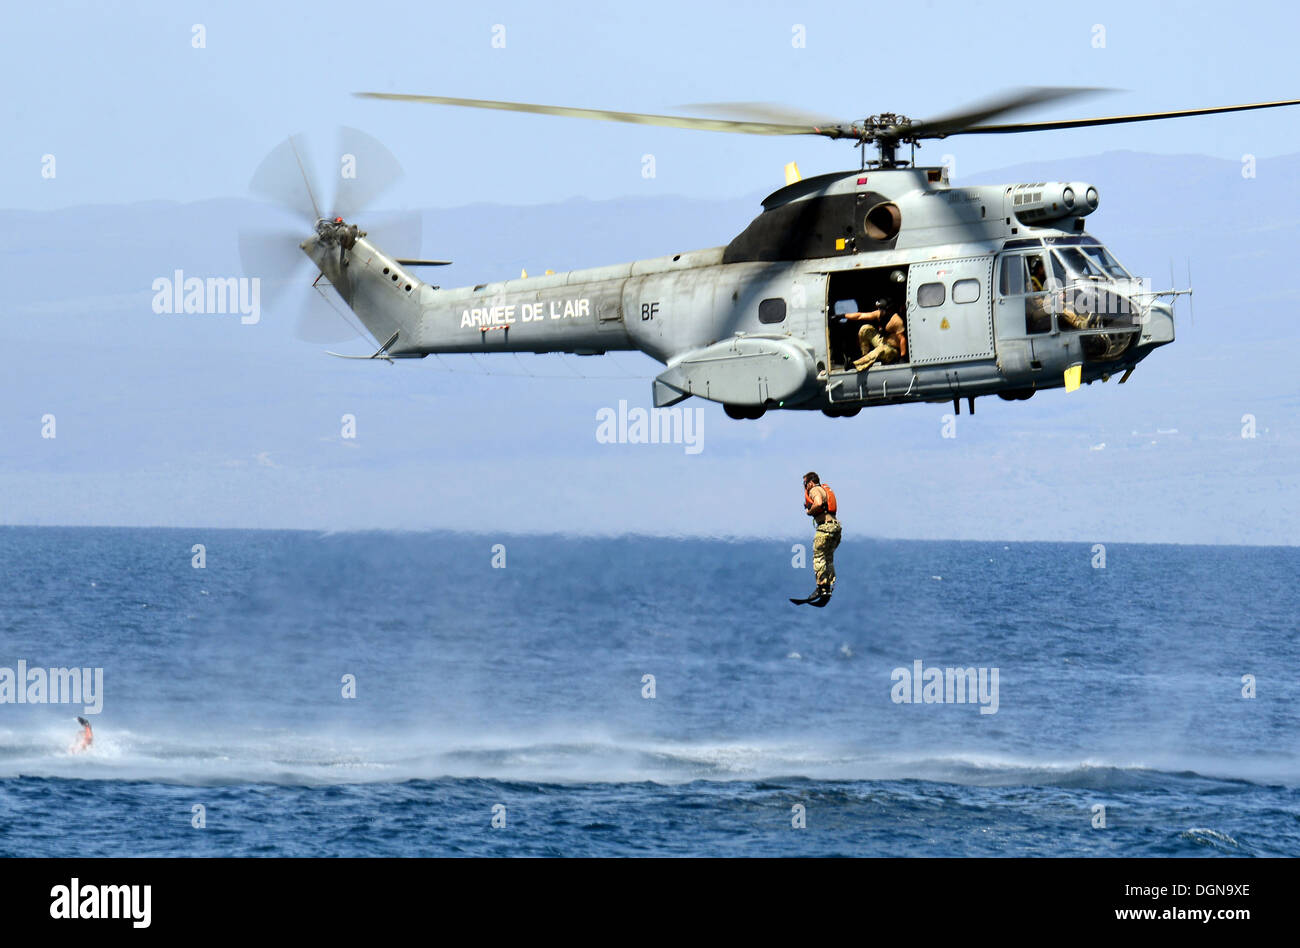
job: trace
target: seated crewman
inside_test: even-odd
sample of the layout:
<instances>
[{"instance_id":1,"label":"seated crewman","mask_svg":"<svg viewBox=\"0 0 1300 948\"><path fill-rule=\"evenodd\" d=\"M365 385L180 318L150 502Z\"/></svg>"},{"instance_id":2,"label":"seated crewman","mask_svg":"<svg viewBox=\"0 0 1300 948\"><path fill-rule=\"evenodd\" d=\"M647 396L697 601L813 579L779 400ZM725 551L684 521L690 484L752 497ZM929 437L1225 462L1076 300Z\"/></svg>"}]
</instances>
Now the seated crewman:
<instances>
[{"instance_id":1,"label":"seated crewman","mask_svg":"<svg viewBox=\"0 0 1300 948\"><path fill-rule=\"evenodd\" d=\"M1034 256L1027 258L1030 282L1030 288L1031 292L1041 292L1045 290L1046 286L1046 281L1045 266L1041 256Z\"/></svg>"},{"instance_id":2,"label":"seated crewman","mask_svg":"<svg viewBox=\"0 0 1300 948\"><path fill-rule=\"evenodd\" d=\"M848 313L843 316L848 321L863 322L858 331L859 348L862 354L854 363L854 368L860 372L865 371L877 362L889 364L906 357L905 322L886 299L876 301L876 309L869 312Z\"/></svg>"},{"instance_id":3,"label":"seated crewman","mask_svg":"<svg viewBox=\"0 0 1300 948\"><path fill-rule=\"evenodd\" d=\"M1026 326L1028 333L1040 333L1049 331L1051 327L1051 317L1045 291L1047 289L1045 267L1041 256L1035 255L1027 258L1030 291L1038 295L1026 297ZM1069 303L1063 291L1062 299L1055 308L1058 316L1058 327L1063 330L1079 330L1089 328L1091 324L1091 317L1085 313L1078 313Z\"/></svg>"}]
</instances>

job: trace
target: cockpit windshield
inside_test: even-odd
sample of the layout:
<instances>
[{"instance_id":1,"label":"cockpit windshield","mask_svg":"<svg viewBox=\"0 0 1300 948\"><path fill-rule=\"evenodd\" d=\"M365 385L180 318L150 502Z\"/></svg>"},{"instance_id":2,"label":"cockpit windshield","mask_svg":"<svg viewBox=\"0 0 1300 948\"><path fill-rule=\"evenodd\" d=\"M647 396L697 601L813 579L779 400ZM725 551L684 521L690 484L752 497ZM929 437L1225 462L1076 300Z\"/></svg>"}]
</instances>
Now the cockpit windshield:
<instances>
[{"instance_id":1,"label":"cockpit windshield","mask_svg":"<svg viewBox=\"0 0 1300 948\"><path fill-rule=\"evenodd\" d=\"M1080 247L1082 252L1091 258L1112 278L1116 280L1125 280L1132 279L1131 275L1102 245L1084 245Z\"/></svg>"},{"instance_id":2,"label":"cockpit windshield","mask_svg":"<svg viewBox=\"0 0 1300 948\"><path fill-rule=\"evenodd\" d=\"M1056 248L1056 253L1060 258L1066 269L1072 277L1093 280L1108 280L1107 276L1094 259L1083 253L1081 249L1077 247Z\"/></svg>"},{"instance_id":3,"label":"cockpit windshield","mask_svg":"<svg viewBox=\"0 0 1300 948\"><path fill-rule=\"evenodd\" d=\"M1127 280L1132 278L1127 272L1104 247L1097 245L1081 245L1077 246L1056 247L1054 251L1069 273L1077 279L1100 281Z\"/></svg>"}]
</instances>

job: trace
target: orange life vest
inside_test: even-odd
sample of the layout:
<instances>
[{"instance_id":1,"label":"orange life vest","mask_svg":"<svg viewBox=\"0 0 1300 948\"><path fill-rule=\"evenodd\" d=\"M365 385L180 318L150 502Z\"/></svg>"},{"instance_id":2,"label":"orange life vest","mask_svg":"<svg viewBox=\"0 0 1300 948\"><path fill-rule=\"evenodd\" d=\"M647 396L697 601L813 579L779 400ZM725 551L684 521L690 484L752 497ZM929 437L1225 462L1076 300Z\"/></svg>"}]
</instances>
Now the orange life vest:
<instances>
[{"instance_id":1,"label":"orange life vest","mask_svg":"<svg viewBox=\"0 0 1300 948\"><path fill-rule=\"evenodd\" d=\"M826 505L827 513L833 516L837 513L837 504L835 494L827 484L824 483L813 486L821 487L826 493ZM813 507L813 502L811 497L807 488L805 488L805 508Z\"/></svg>"}]
</instances>

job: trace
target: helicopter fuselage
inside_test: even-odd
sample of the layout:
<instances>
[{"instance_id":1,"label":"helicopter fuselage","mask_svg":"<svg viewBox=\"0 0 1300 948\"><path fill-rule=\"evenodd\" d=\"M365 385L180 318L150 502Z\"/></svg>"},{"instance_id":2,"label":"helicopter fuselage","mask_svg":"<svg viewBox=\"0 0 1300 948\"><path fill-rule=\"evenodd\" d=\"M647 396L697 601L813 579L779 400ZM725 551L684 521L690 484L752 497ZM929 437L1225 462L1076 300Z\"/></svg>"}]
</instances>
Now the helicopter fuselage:
<instances>
[{"instance_id":1,"label":"helicopter fuselage","mask_svg":"<svg viewBox=\"0 0 1300 948\"><path fill-rule=\"evenodd\" d=\"M732 417L755 417L769 409L819 409L831 415L853 415L862 407L916 401L945 401L996 394L1008 399L1025 399L1041 389L1074 386L1130 370L1151 351L1174 340L1172 309L1124 270L1082 225L1099 200L1095 189L1077 182L951 188L941 167L839 172L790 184L764 200L764 210L730 245L621 264L449 289L432 288L360 235L345 248L322 232L302 246L381 345L386 358L417 358L433 353L560 352L590 355L638 349L667 366L653 382L654 404L663 407L693 396L721 402ZM905 322L905 353L860 372L853 367L872 331L843 316L871 310L895 311Z\"/></svg>"}]
</instances>

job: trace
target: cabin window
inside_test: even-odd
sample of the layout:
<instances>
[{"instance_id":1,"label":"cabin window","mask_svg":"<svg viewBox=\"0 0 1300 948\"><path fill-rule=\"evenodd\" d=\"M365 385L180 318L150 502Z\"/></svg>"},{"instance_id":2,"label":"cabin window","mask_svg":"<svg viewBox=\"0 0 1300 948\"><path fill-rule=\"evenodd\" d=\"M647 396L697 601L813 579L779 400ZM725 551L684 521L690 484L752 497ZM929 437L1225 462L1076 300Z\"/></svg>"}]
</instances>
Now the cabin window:
<instances>
[{"instance_id":1,"label":"cabin window","mask_svg":"<svg viewBox=\"0 0 1300 948\"><path fill-rule=\"evenodd\" d=\"M917 302L919 306L927 308L941 306L945 302L946 292L944 284L940 282L934 282L921 285L917 291Z\"/></svg>"},{"instance_id":2,"label":"cabin window","mask_svg":"<svg viewBox=\"0 0 1300 948\"><path fill-rule=\"evenodd\" d=\"M952 299L955 304L975 303L980 297L980 283L978 279L964 279L954 282L952 290Z\"/></svg>"},{"instance_id":3,"label":"cabin window","mask_svg":"<svg viewBox=\"0 0 1300 948\"><path fill-rule=\"evenodd\" d=\"M783 322L786 317L786 301L782 298L770 298L759 302L759 322L766 324L774 324Z\"/></svg>"}]
</instances>

